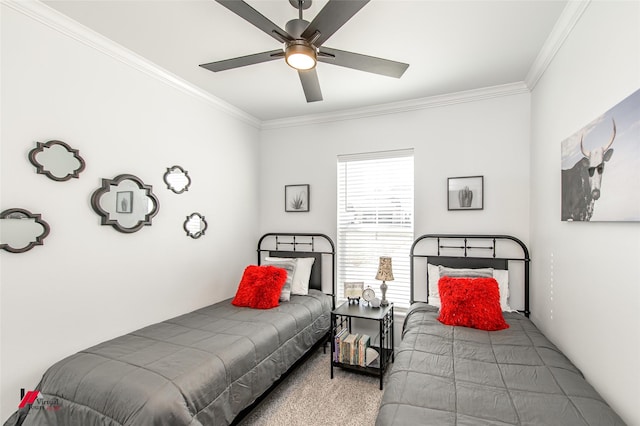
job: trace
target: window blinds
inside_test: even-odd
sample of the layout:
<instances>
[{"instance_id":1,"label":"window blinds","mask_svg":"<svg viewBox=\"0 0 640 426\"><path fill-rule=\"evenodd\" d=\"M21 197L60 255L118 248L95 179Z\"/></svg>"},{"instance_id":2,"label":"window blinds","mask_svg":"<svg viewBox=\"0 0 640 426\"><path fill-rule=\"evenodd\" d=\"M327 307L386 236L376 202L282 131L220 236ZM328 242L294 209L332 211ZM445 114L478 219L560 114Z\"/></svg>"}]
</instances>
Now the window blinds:
<instances>
[{"instance_id":1,"label":"window blinds","mask_svg":"<svg viewBox=\"0 0 640 426\"><path fill-rule=\"evenodd\" d=\"M370 286L375 290L377 298L381 298L380 281L375 280L380 256L391 256L394 280L388 281L387 299L392 302L399 308L407 308L409 304L409 267L410 263L409 256L414 237L414 172L413 149L338 156L338 209L337 220L338 260L337 264L338 282L338 298L343 298L344 282L363 281L365 287Z\"/></svg>"}]
</instances>

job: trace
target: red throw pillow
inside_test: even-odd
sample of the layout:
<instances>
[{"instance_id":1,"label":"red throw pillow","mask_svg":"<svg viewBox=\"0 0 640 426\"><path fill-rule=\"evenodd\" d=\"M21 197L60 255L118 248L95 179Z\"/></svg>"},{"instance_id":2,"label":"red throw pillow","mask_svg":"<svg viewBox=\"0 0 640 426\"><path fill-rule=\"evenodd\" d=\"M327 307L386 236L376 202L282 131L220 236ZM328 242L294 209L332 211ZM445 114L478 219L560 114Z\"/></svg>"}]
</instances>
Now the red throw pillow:
<instances>
[{"instance_id":1,"label":"red throw pillow","mask_svg":"<svg viewBox=\"0 0 640 426\"><path fill-rule=\"evenodd\" d=\"M279 299L282 289L285 284L287 277L287 272L285 269L272 266L265 266L249 265L245 270L235 296L231 303L236 306L263 309L269 309L278 306Z\"/></svg>"},{"instance_id":2,"label":"red throw pillow","mask_svg":"<svg viewBox=\"0 0 640 426\"><path fill-rule=\"evenodd\" d=\"M438 285L441 302L440 314L438 320L447 325L467 327L490 331L501 330L510 327L505 321L501 310L499 289L497 281L493 278L457 278L445 276L439 279Z\"/></svg>"}]
</instances>

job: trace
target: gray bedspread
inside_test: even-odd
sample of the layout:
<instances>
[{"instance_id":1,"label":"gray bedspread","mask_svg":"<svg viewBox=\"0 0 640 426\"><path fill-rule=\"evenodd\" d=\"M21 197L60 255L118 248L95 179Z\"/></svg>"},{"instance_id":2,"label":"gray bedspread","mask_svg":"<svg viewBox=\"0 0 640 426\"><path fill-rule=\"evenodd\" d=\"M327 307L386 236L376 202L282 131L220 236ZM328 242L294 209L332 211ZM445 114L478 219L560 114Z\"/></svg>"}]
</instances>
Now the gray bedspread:
<instances>
[{"instance_id":1,"label":"gray bedspread","mask_svg":"<svg viewBox=\"0 0 640 426\"><path fill-rule=\"evenodd\" d=\"M387 380L376 425L456 425L460 426L497 425L587 425L600 426L625 424L586 381L579 370L540 332L530 320L517 313L504 313L510 329L488 332L469 328L445 326L437 320L438 312L437 308L421 303L413 305L405 321L402 341Z\"/></svg>"},{"instance_id":2,"label":"gray bedspread","mask_svg":"<svg viewBox=\"0 0 640 426\"><path fill-rule=\"evenodd\" d=\"M230 299L142 329L82 351L55 364L46 372L37 388L40 392L39 400L14 414L4 425L104 426L127 425L226 425L266 390L308 350L328 332L330 324L331 297L311 289L309 296L292 296L291 301L281 303L279 307L267 311L231 306Z\"/></svg>"}]
</instances>

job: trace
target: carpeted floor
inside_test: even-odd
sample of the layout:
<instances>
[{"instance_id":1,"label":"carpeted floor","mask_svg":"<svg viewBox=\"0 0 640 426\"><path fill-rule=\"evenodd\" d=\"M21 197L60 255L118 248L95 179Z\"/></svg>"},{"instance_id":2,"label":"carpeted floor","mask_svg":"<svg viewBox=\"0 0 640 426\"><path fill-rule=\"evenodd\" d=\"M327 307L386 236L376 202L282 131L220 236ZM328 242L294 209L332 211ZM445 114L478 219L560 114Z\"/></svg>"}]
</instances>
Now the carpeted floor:
<instances>
[{"instance_id":1,"label":"carpeted floor","mask_svg":"<svg viewBox=\"0 0 640 426\"><path fill-rule=\"evenodd\" d=\"M302 364L295 370L240 422L238 426L327 426L331 425L350 426L374 426L375 420L382 394L379 388L379 381L377 377L359 374L338 368L334 368L334 379L330 379L330 355L328 349L325 355L320 347Z\"/></svg>"}]
</instances>

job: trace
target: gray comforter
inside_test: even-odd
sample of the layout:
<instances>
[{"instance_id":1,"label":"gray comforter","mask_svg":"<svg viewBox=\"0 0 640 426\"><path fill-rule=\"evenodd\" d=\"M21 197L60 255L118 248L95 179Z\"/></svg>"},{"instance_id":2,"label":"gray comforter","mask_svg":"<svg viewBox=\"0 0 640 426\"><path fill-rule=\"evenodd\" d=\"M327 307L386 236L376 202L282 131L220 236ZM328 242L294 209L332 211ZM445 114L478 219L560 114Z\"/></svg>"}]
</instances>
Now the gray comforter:
<instances>
[{"instance_id":1,"label":"gray comforter","mask_svg":"<svg viewBox=\"0 0 640 426\"><path fill-rule=\"evenodd\" d=\"M414 304L405 321L403 338L387 381L376 425L474 425L588 425L599 426L624 424L583 377L579 370L552 344L546 339L530 320L516 313L504 313L510 329L488 332L462 327L445 326L437 320L438 312L437 308L421 303Z\"/></svg>"},{"instance_id":2,"label":"gray comforter","mask_svg":"<svg viewBox=\"0 0 640 426\"><path fill-rule=\"evenodd\" d=\"M225 425L266 390L310 348L330 330L331 297L311 289L309 296L292 296L291 300L269 311L235 307L227 300L142 329L82 351L55 364L46 372L37 388L40 392L39 399L13 415L4 425L106 426L125 425Z\"/></svg>"}]
</instances>

